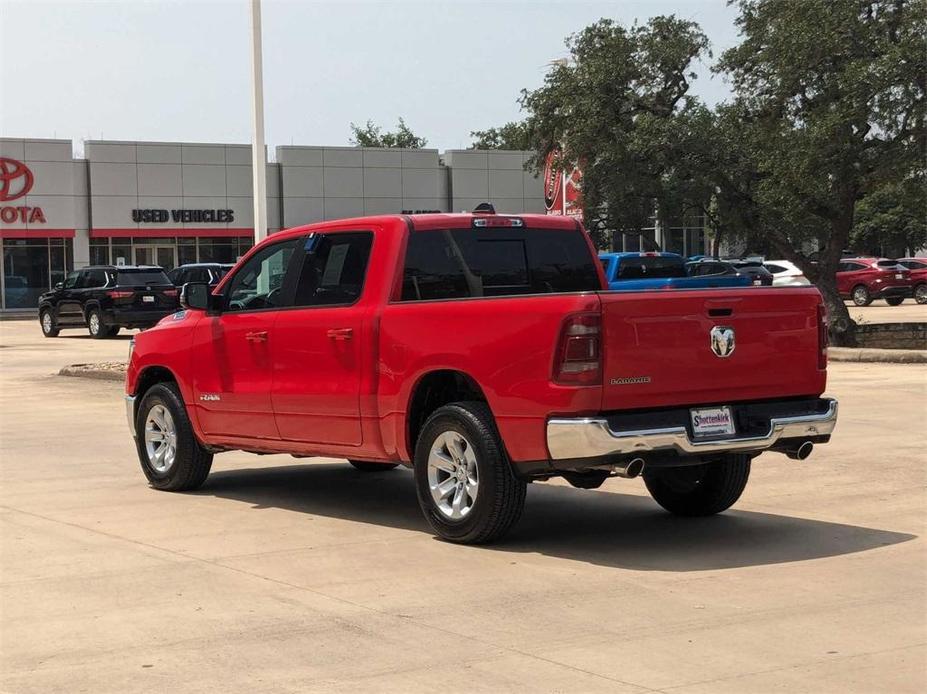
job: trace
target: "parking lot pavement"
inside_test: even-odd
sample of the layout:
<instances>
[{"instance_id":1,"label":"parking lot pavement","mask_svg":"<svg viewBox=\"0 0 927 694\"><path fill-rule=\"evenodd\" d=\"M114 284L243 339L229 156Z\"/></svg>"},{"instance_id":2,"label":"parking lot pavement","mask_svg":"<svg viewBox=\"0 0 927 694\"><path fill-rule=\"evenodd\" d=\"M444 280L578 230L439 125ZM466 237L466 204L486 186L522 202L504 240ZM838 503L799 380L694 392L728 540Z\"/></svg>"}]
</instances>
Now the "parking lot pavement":
<instances>
[{"instance_id":1,"label":"parking lot pavement","mask_svg":"<svg viewBox=\"0 0 927 694\"><path fill-rule=\"evenodd\" d=\"M360 474L342 461L223 453L202 491L192 494L159 493L146 487L125 424L119 384L53 375L65 364L125 356L128 340L94 341L77 332L43 340L35 322L0 323L0 690L12 692L259 691L275 692L432 691L773 692L921 692L927 687L927 548L924 541L927 432L927 369L920 365L833 364L829 392L842 400L835 440L801 463L770 453L755 461L751 483L735 510L711 519L684 520L665 515L646 495L641 482L612 480L599 490L583 491L557 483L531 484L525 517L507 541L491 547L454 546L433 539L419 513L409 471Z\"/></svg>"},{"instance_id":2,"label":"parking lot pavement","mask_svg":"<svg viewBox=\"0 0 927 694\"><path fill-rule=\"evenodd\" d=\"M865 323L910 322L927 322L927 305L918 305L911 299L906 299L900 306L890 306L880 299L865 307L858 307L851 303L846 301L851 317L858 322Z\"/></svg>"}]
</instances>

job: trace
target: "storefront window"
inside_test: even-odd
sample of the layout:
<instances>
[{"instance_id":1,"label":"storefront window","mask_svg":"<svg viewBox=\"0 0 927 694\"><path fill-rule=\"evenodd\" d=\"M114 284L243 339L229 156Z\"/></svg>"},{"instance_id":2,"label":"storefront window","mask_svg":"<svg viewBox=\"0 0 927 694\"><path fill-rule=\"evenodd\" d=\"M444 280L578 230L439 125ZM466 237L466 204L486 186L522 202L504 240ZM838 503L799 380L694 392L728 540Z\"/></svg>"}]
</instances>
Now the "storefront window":
<instances>
[{"instance_id":1,"label":"storefront window","mask_svg":"<svg viewBox=\"0 0 927 694\"><path fill-rule=\"evenodd\" d=\"M71 241L62 239L6 239L2 241L3 261L3 289L2 304L4 309L34 309L37 305L39 296L50 289L56 282L63 281L70 261Z\"/></svg>"},{"instance_id":2,"label":"storefront window","mask_svg":"<svg viewBox=\"0 0 927 694\"><path fill-rule=\"evenodd\" d=\"M239 254L237 239L219 238L199 238L199 262L235 263Z\"/></svg>"},{"instance_id":3,"label":"storefront window","mask_svg":"<svg viewBox=\"0 0 927 694\"><path fill-rule=\"evenodd\" d=\"M668 229L668 234L666 235L665 250L669 252L685 255L684 236L683 229L677 228Z\"/></svg>"},{"instance_id":4,"label":"storefront window","mask_svg":"<svg viewBox=\"0 0 927 694\"><path fill-rule=\"evenodd\" d=\"M90 255L89 259L91 265L106 265L110 263L109 256L109 239L105 238L90 238L89 249Z\"/></svg>"},{"instance_id":5,"label":"storefront window","mask_svg":"<svg viewBox=\"0 0 927 694\"><path fill-rule=\"evenodd\" d=\"M134 264L132 250L132 238L127 238L117 237L111 239L111 263L115 265L130 265Z\"/></svg>"},{"instance_id":6,"label":"storefront window","mask_svg":"<svg viewBox=\"0 0 927 694\"><path fill-rule=\"evenodd\" d=\"M179 238L178 241L177 251L178 257L178 265L183 265L197 262L197 255L196 238Z\"/></svg>"}]
</instances>

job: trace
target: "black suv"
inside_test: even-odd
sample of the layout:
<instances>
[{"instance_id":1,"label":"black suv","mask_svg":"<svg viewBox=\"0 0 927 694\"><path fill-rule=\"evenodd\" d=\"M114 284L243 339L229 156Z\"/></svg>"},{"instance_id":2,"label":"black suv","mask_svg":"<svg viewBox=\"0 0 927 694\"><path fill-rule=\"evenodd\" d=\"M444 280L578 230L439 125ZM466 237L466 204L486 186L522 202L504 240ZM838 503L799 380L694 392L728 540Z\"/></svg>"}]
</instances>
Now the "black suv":
<instances>
[{"instance_id":1,"label":"black suv","mask_svg":"<svg viewBox=\"0 0 927 694\"><path fill-rule=\"evenodd\" d=\"M180 287L184 284L192 282L205 283L213 287L217 285L221 279L235 264L209 263L193 263L179 266L168 273L168 277L175 286Z\"/></svg>"},{"instance_id":2,"label":"black suv","mask_svg":"<svg viewBox=\"0 0 927 694\"><path fill-rule=\"evenodd\" d=\"M39 319L45 337L56 337L61 329L86 326L93 338L115 337L121 327L134 328L147 328L154 325L165 316L177 311L179 307L177 290L160 267L144 266L92 266L70 273L64 283L57 284L55 289L39 297Z\"/></svg>"}]
</instances>

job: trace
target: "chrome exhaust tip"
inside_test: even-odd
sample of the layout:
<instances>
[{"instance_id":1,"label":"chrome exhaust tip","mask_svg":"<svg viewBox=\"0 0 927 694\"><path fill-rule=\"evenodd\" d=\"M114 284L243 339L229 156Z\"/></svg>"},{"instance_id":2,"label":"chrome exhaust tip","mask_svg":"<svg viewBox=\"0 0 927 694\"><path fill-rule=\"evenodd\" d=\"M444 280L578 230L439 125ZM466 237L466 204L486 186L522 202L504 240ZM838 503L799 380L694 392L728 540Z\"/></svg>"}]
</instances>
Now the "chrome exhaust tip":
<instances>
[{"instance_id":1,"label":"chrome exhaust tip","mask_svg":"<svg viewBox=\"0 0 927 694\"><path fill-rule=\"evenodd\" d=\"M789 449L785 451L786 455L790 458L796 460L805 460L811 455L814 445L811 441L805 441L796 448Z\"/></svg>"},{"instance_id":2,"label":"chrome exhaust tip","mask_svg":"<svg viewBox=\"0 0 927 694\"><path fill-rule=\"evenodd\" d=\"M633 459L614 464L612 468L613 472L619 477L630 479L636 478L643 473L645 466L645 461L641 458L633 458Z\"/></svg>"}]
</instances>

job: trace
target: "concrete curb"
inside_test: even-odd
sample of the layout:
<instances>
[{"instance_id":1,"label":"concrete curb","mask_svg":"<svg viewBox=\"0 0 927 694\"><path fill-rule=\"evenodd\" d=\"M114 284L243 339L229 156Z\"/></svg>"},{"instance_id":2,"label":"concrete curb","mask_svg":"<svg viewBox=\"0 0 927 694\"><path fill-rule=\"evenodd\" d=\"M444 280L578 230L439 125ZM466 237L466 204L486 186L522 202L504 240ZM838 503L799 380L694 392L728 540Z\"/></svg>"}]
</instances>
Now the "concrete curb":
<instances>
[{"instance_id":1,"label":"concrete curb","mask_svg":"<svg viewBox=\"0 0 927 694\"><path fill-rule=\"evenodd\" d=\"M59 370L58 375L73 377L80 377L98 380L121 382L125 381L125 373L106 369L93 368L93 364L74 364L76 365L65 366Z\"/></svg>"},{"instance_id":2,"label":"concrete curb","mask_svg":"<svg viewBox=\"0 0 927 694\"><path fill-rule=\"evenodd\" d=\"M895 363L927 363L927 350L895 349L860 348L830 347L828 351L828 361L839 362Z\"/></svg>"}]
</instances>

